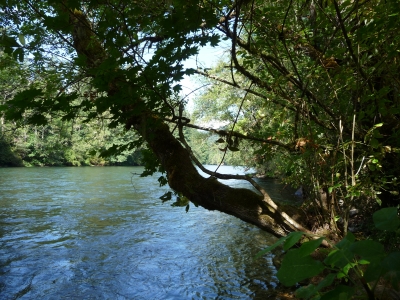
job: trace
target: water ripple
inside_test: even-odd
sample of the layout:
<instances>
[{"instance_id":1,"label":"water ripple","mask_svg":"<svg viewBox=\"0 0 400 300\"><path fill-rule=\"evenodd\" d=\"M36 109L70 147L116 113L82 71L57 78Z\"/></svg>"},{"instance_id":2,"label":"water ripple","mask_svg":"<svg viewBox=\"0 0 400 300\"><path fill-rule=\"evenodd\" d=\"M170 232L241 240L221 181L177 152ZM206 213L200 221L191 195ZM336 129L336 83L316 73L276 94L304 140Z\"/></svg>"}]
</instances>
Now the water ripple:
<instances>
[{"instance_id":1,"label":"water ripple","mask_svg":"<svg viewBox=\"0 0 400 300\"><path fill-rule=\"evenodd\" d=\"M157 177L149 178L134 177L131 185L131 172L141 173L140 168L109 167L105 168L78 168L0 169L0 299L214 299L265 299L277 285L276 271L272 265L272 255L256 261L251 258L259 251L276 240L268 234L231 216L192 206L187 214L183 208L171 207L169 203L162 204L158 198L167 191L167 187L158 187Z\"/></svg>"}]
</instances>

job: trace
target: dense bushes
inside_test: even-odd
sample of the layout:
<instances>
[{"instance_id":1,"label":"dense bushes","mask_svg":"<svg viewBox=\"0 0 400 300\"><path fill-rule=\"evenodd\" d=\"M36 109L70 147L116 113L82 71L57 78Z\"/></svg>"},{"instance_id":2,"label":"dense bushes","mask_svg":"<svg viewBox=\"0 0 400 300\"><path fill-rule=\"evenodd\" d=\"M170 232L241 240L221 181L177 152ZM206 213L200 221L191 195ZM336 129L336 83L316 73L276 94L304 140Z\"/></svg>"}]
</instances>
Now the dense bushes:
<instances>
[{"instance_id":1,"label":"dense bushes","mask_svg":"<svg viewBox=\"0 0 400 300\"><path fill-rule=\"evenodd\" d=\"M0 168L1 166L12 167L16 167L21 166L24 164L19 156L12 152L10 145L1 137L0 138Z\"/></svg>"}]
</instances>

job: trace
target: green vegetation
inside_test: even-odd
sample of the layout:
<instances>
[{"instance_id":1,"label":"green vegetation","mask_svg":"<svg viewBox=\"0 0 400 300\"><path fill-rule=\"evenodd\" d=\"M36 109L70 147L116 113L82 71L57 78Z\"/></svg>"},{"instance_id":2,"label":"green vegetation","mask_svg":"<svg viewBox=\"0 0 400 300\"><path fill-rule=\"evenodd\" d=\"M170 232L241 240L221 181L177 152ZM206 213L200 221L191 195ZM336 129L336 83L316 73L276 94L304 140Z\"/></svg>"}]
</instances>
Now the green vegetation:
<instances>
[{"instance_id":1,"label":"green vegetation","mask_svg":"<svg viewBox=\"0 0 400 300\"><path fill-rule=\"evenodd\" d=\"M131 140L136 137L133 132L125 132L121 125L117 128L109 128L109 115L105 113L96 120L89 122L83 122L83 115L71 120L62 117L57 114L45 114L44 124L29 124L34 116L32 110L27 110L18 121L10 121L1 114L0 133L0 166L62 166L115 165L137 165L142 164L141 148L124 151L112 156L100 155L113 145L123 144L127 140ZM7 104L16 94L27 86L41 86L46 79L31 72L25 64L20 65L3 52L0 63L3 67L0 71L0 90L4 93L1 102L7 109ZM72 88L84 90L83 96L93 97L85 91L87 87L84 83Z\"/></svg>"},{"instance_id":2,"label":"green vegetation","mask_svg":"<svg viewBox=\"0 0 400 300\"><path fill-rule=\"evenodd\" d=\"M326 236L321 241L326 248L338 242L359 245L350 232L364 233L357 238L380 239L390 251L399 251L399 235L393 234L377 235L371 217L379 208L399 207L400 147L400 52L399 24L400 6L398 0L347 1L297 0L267 1L186 0L152 1L85 1L71 0L38 2L6 0L1 2L1 85L5 95L0 104L2 140L12 147L14 157L6 147L3 161L19 161L18 157L31 164L68 165L102 164L104 160L97 155L112 157L109 162L123 162L129 154L132 162L142 161L146 166L145 176L159 170L166 174L159 184L167 182L186 208L189 201L206 208L232 214L280 237L299 231L309 236ZM249 176L229 175L206 171L201 164L206 162L240 164L256 168L261 174L277 177L287 184L302 187L306 199L301 207L280 206ZM229 47L226 58L211 70L184 68L184 62L195 55L204 45L219 46L223 40ZM184 112L187 98L180 95L180 82L185 75L196 75L202 88L195 100L193 113ZM249 181L260 192L231 188L214 179L241 179ZM291 252L294 258L311 253L315 248L306 252ZM223 124L223 128L210 129L203 124ZM201 177L194 164L211 177ZM343 270L347 265L334 265Z\"/></svg>"},{"instance_id":3,"label":"green vegetation","mask_svg":"<svg viewBox=\"0 0 400 300\"><path fill-rule=\"evenodd\" d=\"M312 257L324 238L315 239L302 232L292 232L271 246L258 253L257 258L283 244L283 248L286 252L277 275L278 279L286 286L293 286L300 282L323 273L323 278L321 278L317 285L311 284L297 288L296 297L303 299L350 299L355 295L363 299L363 293L370 299L375 299L375 295L380 299L397 298L395 290L400 290L400 251L385 253L383 244L370 239L356 240L355 236L351 233L331 248L324 260L316 259ZM374 213L373 217L376 228L382 231L400 233L400 221L396 207L380 209ZM291 248L304 236L308 236L312 240L303 243L300 248ZM365 291L358 290L361 286ZM380 288L384 282L384 289Z\"/></svg>"}]
</instances>

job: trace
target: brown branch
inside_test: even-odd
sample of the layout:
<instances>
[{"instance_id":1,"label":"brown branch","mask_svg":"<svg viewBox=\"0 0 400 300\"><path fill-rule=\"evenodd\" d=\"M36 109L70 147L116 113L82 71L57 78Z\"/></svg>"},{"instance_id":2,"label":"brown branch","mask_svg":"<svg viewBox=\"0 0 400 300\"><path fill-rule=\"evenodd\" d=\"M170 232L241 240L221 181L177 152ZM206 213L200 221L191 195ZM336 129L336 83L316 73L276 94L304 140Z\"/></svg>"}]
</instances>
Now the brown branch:
<instances>
[{"instance_id":1,"label":"brown branch","mask_svg":"<svg viewBox=\"0 0 400 300\"><path fill-rule=\"evenodd\" d=\"M254 47L245 42L227 27L225 27L223 31L226 36L232 40L236 42L232 50L232 59L235 64L235 67L239 72L252 81L258 86L265 89L270 92L273 92L279 95L279 93L272 88L272 87L255 75L250 72L239 63L234 50L237 45L242 48L255 57L259 57L264 60L268 62L275 69L287 78L289 82L293 84L305 95L311 99L327 113L332 119L336 120L335 115L332 110L318 99L307 87L303 85L301 81L297 79L274 57L263 53L259 51ZM324 124L320 121L318 123L323 125L323 127L332 130L332 127Z\"/></svg>"},{"instance_id":2,"label":"brown branch","mask_svg":"<svg viewBox=\"0 0 400 300\"><path fill-rule=\"evenodd\" d=\"M31 1L23 0L38 16L44 20L47 17L37 9L34 5L29 2ZM69 41L58 31L56 31L56 35L57 35L65 42L71 47L74 48L73 44Z\"/></svg>"},{"instance_id":3,"label":"brown branch","mask_svg":"<svg viewBox=\"0 0 400 300\"><path fill-rule=\"evenodd\" d=\"M125 107L121 103L121 108L126 113L132 112L132 116L126 121L127 128L133 128L139 132L166 171L169 186L176 191L180 192L193 202L211 210L218 210L240 218L247 222L252 223L277 236L283 236L294 230L300 230L308 232L301 224L281 210L271 199L265 191L261 190L262 196L248 189L233 188L221 183L213 177L203 178L193 164L190 152L183 146L181 141L177 140L170 130L169 126L149 110L144 109L140 114L133 114L133 108ZM114 80L108 90L108 95L114 95L121 86ZM79 41L80 35L74 35L74 45L82 46L86 45L84 41ZM77 53L82 49L91 54L92 48L77 47ZM142 103L143 99L137 98L135 102ZM93 67L88 60L88 68ZM70 25L78 26L77 21ZM183 126L180 122L179 126L180 130Z\"/></svg>"},{"instance_id":4,"label":"brown branch","mask_svg":"<svg viewBox=\"0 0 400 300\"><path fill-rule=\"evenodd\" d=\"M277 146L281 147L288 151L293 151L294 147L293 143L288 143L286 144L282 142L275 140L259 138L253 136L245 135L241 133L233 131L234 132L229 132L224 130L209 128L211 127L205 127L196 125L189 123L187 123L183 125L183 126L191 128L214 133L219 135L220 136L228 137L229 135L240 138L245 140L249 140ZM172 123L177 124L179 124L179 120L175 120L166 118L162 120Z\"/></svg>"},{"instance_id":5,"label":"brown branch","mask_svg":"<svg viewBox=\"0 0 400 300\"><path fill-rule=\"evenodd\" d=\"M280 219L284 224L293 230L306 232L311 235L315 239L320 238L314 234L292 218L285 212L281 210L275 202L271 198L264 188L254 181L250 176L244 175L223 174L208 170L202 165L192 151L190 147L187 143L184 137L183 130L182 131L183 126L179 126L179 140L183 145L190 157L201 170L205 173L209 175L211 180L214 178L223 179L228 179L245 180L251 184L261 193L262 197L262 202L265 207L264 209L268 210L268 214L274 215ZM328 247L330 246L328 242L325 239L322 243L323 246ZM234 131L225 134L232 136L233 132Z\"/></svg>"},{"instance_id":6,"label":"brown branch","mask_svg":"<svg viewBox=\"0 0 400 300\"><path fill-rule=\"evenodd\" d=\"M203 76L220 82L237 88L245 92L247 92L261 98L272 102L287 109L292 111L296 111L296 109L290 106L275 100L269 98L264 94L258 92L251 89L245 88L240 86L235 82L231 82L225 79L209 74L209 73L198 70L194 70L195 73ZM280 94L278 95L282 97L295 106L296 104L288 98Z\"/></svg>"},{"instance_id":7,"label":"brown branch","mask_svg":"<svg viewBox=\"0 0 400 300\"><path fill-rule=\"evenodd\" d=\"M195 73L206 77L223 83L250 93L263 99L270 101L275 104L283 107L294 112L299 111L297 110L303 111L300 104L293 100L287 95L285 93L274 90L272 92L286 100L289 103L295 107L291 107L291 106L269 98L264 94L251 90L244 88L240 86L235 82L231 82L227 80L210 74L199 70L194 70ZM325 124L315 115L311 115L310 118L317 124L326 129L330 130L334 130L333 127Z\"/></svg>"}]
</instances>

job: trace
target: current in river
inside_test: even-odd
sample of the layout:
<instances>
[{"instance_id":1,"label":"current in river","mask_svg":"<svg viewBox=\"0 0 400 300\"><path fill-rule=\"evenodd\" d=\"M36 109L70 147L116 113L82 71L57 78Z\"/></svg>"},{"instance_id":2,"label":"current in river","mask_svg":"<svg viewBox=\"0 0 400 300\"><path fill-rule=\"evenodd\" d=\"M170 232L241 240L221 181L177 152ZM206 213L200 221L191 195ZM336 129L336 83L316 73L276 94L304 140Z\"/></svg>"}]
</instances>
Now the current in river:
<instances>
[{"instance_id":1,"label":"current in river","mask_svg":"<svg viewBox=\"0 0 400 300\"><path fill-rule=\"evenodd\" d=\"M256 253L274 242L276 238L265 232L232 216L191 205L187 213L184 207L172 207L170 202L162 203L159 197L169 190L168 186L159 187L160 174L149 177L139 177L142 167L97 167L55 168L0 168L0 299L196 299L267 299L278 284L275 268L272 263L272 255L267 255L257 260L253 259ZM282 186L272 181L266 187L276 197L282 197ZM243 183L231 179L228 184L242 187ZM241 173L240 170L224 167L225 172Z\"/></svg>"}]
</instances>

